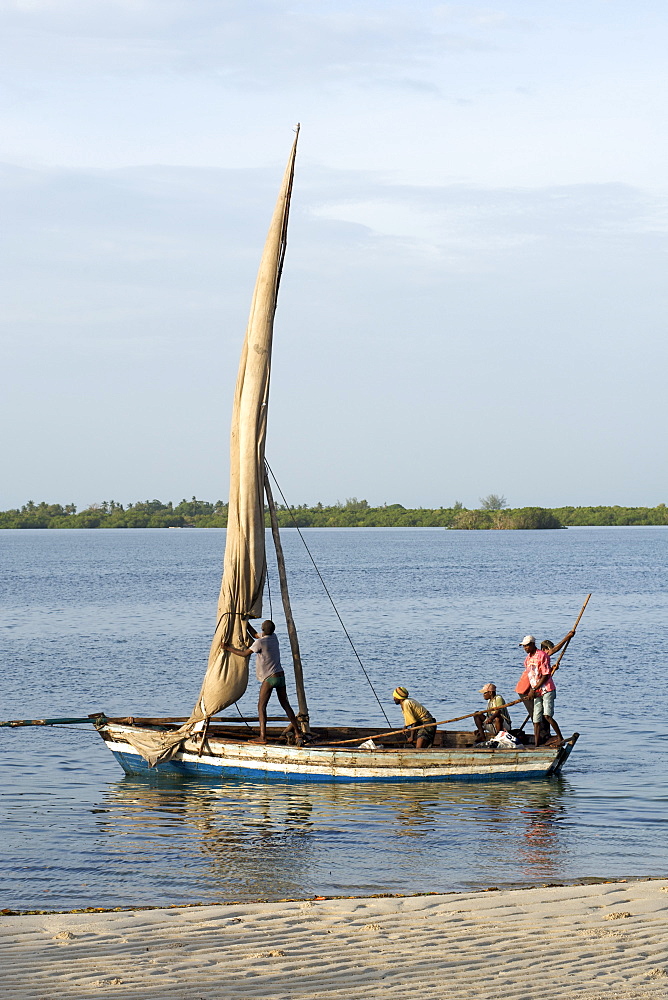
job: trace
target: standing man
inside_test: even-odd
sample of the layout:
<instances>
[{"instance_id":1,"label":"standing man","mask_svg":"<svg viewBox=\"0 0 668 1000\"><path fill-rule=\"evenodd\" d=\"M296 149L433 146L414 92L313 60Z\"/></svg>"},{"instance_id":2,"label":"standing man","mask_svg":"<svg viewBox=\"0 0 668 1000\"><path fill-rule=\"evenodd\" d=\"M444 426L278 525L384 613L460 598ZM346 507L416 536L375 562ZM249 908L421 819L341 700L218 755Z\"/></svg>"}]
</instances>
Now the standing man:
<instances>
[{"instance_id":1,"label":"standing man","mask_svg":"<svg viewBox=\"0 0 668 1000\"><path fill-rule=\"evenodd\" d=\"M524 662L524 667L529 685L528 698L533 698L533 717L535 744L536 748L541 744L540 731L543 718L554 731L558 739L562 739L561 731L553 716L556 693L556 686L553 679L549 652L544 649L538 649L534 635L526 635L519 645L523 647L526 654ZM555 646L549 651L553 653L562 648L575 633L571 631Z\"/></svg>"},{"instance_id":2,"label":"standing man","mask_svg":"<svg viewBox=\"0 0 668 1000\"><path fill-rule=\"evenodd\" d=\"M276 690L279 701L289 719L296 739L301 736L297 720L287 696L285 677L281 664L279 644L275 632L275 624L270 620L265 620L262 624L262 634L257 633L248 625L249 632L256 637L250 648L242 649L231 646L223 646L225 650L246 658L256 652L256 676L260 684L258 708L260 739L252 742L266 743L267 707L272 691Z\"/></svg>"},{"instance_id":3,"label":"standing man","mask_svg":"<svg viewBox=\"0 0 668 1000\"><path fill-rule=\"evenodd\" d=\"M416 749L428 748L433 745L436 731L436 720L426 708L418 702L408 697L408 690L401 686L395 689L392 696L395 703L401 707L406 727L422 726L418 729L413 729L406 734L406 738L409 743L416 741Z\"/></svg>"}]
</instances>

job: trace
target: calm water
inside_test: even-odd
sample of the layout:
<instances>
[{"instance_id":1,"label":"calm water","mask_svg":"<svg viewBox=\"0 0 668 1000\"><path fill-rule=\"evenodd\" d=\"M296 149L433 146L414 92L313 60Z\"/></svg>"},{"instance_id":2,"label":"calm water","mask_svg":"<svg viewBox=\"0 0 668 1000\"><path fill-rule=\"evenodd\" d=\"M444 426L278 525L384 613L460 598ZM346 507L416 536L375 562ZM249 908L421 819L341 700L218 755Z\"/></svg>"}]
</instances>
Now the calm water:
<instances>
[{"instance_id":1,"label":"calm water","mask_svg":"<svg viewBox=\"0 0 668 1000\"><path fill-rule=\"evenodd\" d=\"M529 884L585 878L668 874L665 700L657 691L668 641L668 529L632 528L529 532L450 532L435 529L309 530L305 535L392 722L401 724L389 692L403 683L442 720L477 708L481 684L492 679L509 698L522 667L518 641L527 631L556 641L569 629L587 592L595 594L557 678L557 718L565 732L583 733L562 779L492 785L315 786L231 781L211 783L126 778L92 729L0 730L2 841L0 864L0 907L55 908L468 888ZM75 530L71 531L0 531L0 652L3 670L0 719L114 713L187 715L198 691L213 625L225 532L216 530ZM313 722L384 722L294 531L284 532ZM257 687L253 680L240 708L254 715ZM275 599L272 613L284 633ZM272 599L279 592L272 569Z\"/></svg>"}]
</instances>

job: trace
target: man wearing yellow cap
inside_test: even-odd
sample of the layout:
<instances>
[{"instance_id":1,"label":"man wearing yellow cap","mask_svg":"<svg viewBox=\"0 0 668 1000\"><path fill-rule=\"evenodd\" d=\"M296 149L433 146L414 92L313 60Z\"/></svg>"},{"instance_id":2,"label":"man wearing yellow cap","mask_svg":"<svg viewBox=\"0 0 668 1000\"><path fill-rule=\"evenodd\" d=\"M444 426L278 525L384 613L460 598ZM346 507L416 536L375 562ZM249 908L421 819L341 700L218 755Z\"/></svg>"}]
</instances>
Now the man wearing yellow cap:
<instances>
[{"instance_id":1,"label":"man wearing yellow cap","mask_svg":"<svg viewBox=\"0 0 668 1000\"><path fill-rule=\"evenodd\" d=\"M427 748L433 745L436 731L435 719L425 707L415 700L408 697L409 692L406 688L400 686L395 689L392 696L395 703L401 706L405 724L409 730L406 734L407 741L411 743L415 741L417 749ZM415 726L420 726L420 729L409 729Z\"/></svg>"}]
</instances>

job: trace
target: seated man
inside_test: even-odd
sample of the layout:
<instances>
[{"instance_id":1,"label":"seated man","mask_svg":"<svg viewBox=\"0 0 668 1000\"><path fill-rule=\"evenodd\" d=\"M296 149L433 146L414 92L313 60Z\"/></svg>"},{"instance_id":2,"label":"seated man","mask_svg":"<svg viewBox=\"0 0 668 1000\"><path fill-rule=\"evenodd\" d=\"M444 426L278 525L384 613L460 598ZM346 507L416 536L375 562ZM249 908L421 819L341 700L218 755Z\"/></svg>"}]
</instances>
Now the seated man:
<instances>
[{"instance_id":1,"label":"seated man","mask_svg":"<svg viewBox=\"0 0 668 1000\"><path fill-rule=\"evenodd\" d=\"M409 699L407 688L399 686L395 689L392 696L395 703L401 706L405 724L409 730L406 734L406 739L410 744L415 740L417 750L427 748L433 745L436 729L435 719L425 707L413 699ZM421 728L415 729L409 727L418 726L422 724Z\"/></svg>"},{"instance_id":2,"label":"seated man","mask_svg":"<svg viewBox=\"0 0 668 1000\"><path fill-rule=\"evenodd\" d=\"M487 712L478 712L474 714L474 722L476 726L476 742L483 742L504 730L510 732L512 723L509 714L508 709L504 707L506 701L502 696L497 694L496 687L492 682L485 684L480 691L488 703Z\"/></svg>"}]
</instances>

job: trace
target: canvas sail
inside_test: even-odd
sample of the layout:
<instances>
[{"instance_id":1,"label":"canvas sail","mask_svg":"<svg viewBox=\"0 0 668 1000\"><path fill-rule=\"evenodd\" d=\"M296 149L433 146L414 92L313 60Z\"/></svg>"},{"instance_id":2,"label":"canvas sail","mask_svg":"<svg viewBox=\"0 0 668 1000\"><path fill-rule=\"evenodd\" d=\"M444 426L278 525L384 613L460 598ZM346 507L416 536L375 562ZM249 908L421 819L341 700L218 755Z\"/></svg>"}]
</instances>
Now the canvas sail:
<instances>
[{"instance_id":1,"label":"canvas sail","mask_svg":"<svg viewBox=\"0 0 668 1000\"><path fill-rule=\"evenodd\" d=\"M246 646L246 621L261 618L263 592L266 575L264 496L264 461L274 316L287 236L287 227L297 141L296 136L266 242L256 282L239 369L234 402L230 447L230 486L227 533L223 575L218 605L218 620L210 651L208 666L198 701L193 712L193 719L210 717L240 698L248 684L248 658L225 652L222 645Z\"/></svg>"},{"instance_id":2,"label":"canvas sail","mask_svg":"<svg viewBox=\"0 0 668 1000\"><path fill-rule=\"evenodd\" d=\"M201 723L239 699L247 688L249 658L226 652L222 646L244 647L247 643L247 620L262 617L262 598L266 574L264 499L264 461L274 316L287 238L287 228L299 128L290 155L266 241L256 281L239 368L234 400L230 444L230 483L228 519L222 583L218 603L217 622L202 687L192 714L184 726L175 733L131 737L132 745L153 765L173 754L182 740L201 727Z\"/></svg>"}]
</instances>

